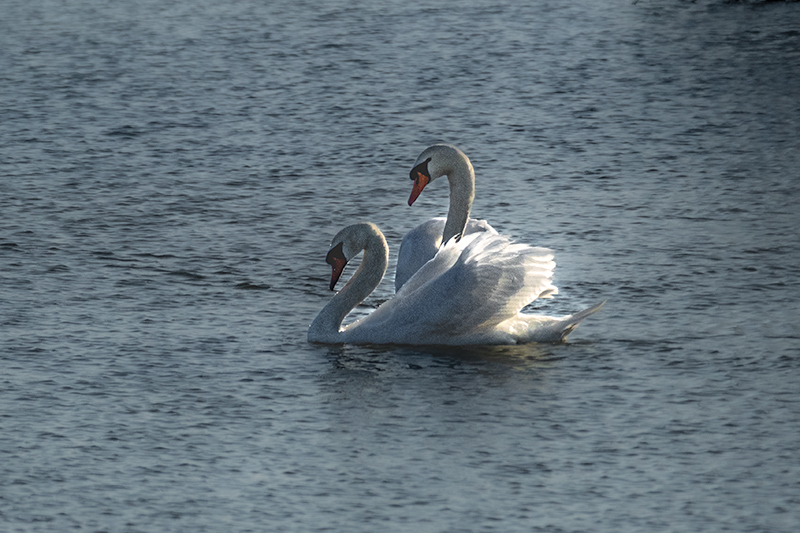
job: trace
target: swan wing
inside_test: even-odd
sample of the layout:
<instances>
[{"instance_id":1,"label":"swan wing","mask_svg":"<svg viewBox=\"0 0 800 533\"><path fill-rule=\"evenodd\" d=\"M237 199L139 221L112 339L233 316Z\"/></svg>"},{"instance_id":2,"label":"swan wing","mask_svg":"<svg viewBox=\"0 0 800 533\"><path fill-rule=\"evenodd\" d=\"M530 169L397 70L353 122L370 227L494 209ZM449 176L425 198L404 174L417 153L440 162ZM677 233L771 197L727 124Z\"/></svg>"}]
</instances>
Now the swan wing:
<instances>
[{"instance_id":1,"label":"swan wing","mask_svg":"<svg viewBox=\"0 0 800 533\"><path fill-rule=\"evenodd\" d=\"M428 320L439 328L446 328L456 335L467 335L480 330L489 329L514 316L528 303L540 296L551 296L558 291L551 283L555 266L552 250L514 243L499 234L482 233L472 239L466 246L453 266L436 279L420 287L417 292L426 292L424 298L430 302L442 302L427 309Z\"/></svg>"},{"instance_id":2,"label":"swan wing","mask_svg":"<svg viewBox=\"0 0 800 533\"><path fill-rule=\"evenodd\" d=\"M514 243L496 233L482 232L466 236L456 243L453 239L440 249L434 258L417 271L396 295L358 323L358 329L366 335L371 329L375 338L380 337L388 342L446 342L451 339L478 335L492 330L494 326L514 316L530 301L541 295L552 295L558 291L551 283L554 264L551 250Z\"/></svg>"},{"instance_id":3,"label":"swan wing","mask_svg":"<svg viewBox=\"0 0 800 533\"><path fill-rule=\"evenodd\" d=\"M434 217L411 230L403 238L398 254L397 265L395 271L395 290L398 291L419 269L434 257L441 246L443 233L446 221L445 217ZM465 231L465 235L476 233L498 233L485 220L469 219Z\"/></svg>"}]
</instances>

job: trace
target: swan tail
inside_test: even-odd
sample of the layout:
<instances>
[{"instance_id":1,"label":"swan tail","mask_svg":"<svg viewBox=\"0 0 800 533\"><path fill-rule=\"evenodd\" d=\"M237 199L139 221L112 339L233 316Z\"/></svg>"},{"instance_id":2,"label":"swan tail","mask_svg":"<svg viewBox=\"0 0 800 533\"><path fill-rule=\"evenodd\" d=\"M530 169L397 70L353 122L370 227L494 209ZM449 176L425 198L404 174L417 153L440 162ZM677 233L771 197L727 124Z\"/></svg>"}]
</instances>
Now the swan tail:
<instances>
[{"instance_id":1,"label":"swan tail","mask_svg":"<svg viewBox=\"0 0 800 533\"><path fill-rule=\"evenodd\" d=\"M567 337L584 319L600 310L606 302L605 300L588 308L573 314L558 318L553 317L535 316L527 316L528 333L519 336L517 342L519 343L536 342L545 342L556 343L565 342Z\"/></svg>"},{"instance_id":2,"label":"swan tail","mask_svg":"<svg viewBox=\"0 0 800 533\"><path fill-rule=\"evenodd\" d=\"M607 300L604 300L588 308L573 314L562 321L563 326L560 331L560 335L559 342L564 342L569 334L586 318L600 310L605 304Z\"/></svg>"}]
</instances>

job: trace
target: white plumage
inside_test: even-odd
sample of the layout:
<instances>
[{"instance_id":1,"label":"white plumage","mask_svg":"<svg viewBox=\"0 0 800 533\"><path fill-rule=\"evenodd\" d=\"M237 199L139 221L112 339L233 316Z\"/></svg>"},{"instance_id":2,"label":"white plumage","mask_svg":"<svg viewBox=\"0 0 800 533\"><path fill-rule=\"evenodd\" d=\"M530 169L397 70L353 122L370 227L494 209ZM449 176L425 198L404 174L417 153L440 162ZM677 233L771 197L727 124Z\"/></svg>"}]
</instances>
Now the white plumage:
<instances>
[{"instance_id":1,"label":"white plumage","mask_svg":"<svg viewBox=\"0 0 800 533\"><path fill-rule=\"evenodd\" d=\"M514 243L496 233L482 232L468 235L458 241L452 239L439 249L435 256L415 273L394 296L369 315L345 327L341 327L344 317L376 287L382 278L388 262L388 248L381 232L373 223L359 223L343 229L332 241L332 251L340 245L346 261L364 249L364 258L358 270L346 285L323 309L309 328L308 340L312 342L370 344L511 344L533 342L559 342L586 317L598 310L602 303L573 315L550 317L520 313L521 309L532 300L552 296L557 290L551 283L554 264L551 250Z\"/></svg>"},{"instance_id":2,"label":"white plumage","mask_svg":"<svg viewBox=\"0 0 800 533\"><path fill-rule=\"evenodd\" d=\"M446 176L449 182L450 204L446 219L441 217L432 218L411 230L403 239L398 256L395 278L395 291L399 290L402 286L421 266L434 257L441 244L453 238L458 239L465 235L477 232L498 233L484 220L469 219L469 216L475 193L475 179L474 170L468 157L456 147L439 143L428 148L421 153L410 173L410 178L415 182L408 202L411 206L428 183L442 176Z\"/></svg>"},{"instance_id":3,"label":"white plumage","mask_svg":"<svg viewBox=\"0 0 800 533\"><path fill-rule=\"evenodd\" d=\"M446 175L450 185L450 205L447 218L433 218L411 230L402 240L395 276L395 296L381 305L369 315L342 328L345 316L375 289L383 277L388 264L388 248L384 236L373 223L361 223L346 227L333 238L327 260L333 268L331 286L333 290L347 262L363 250L364 257L359 268L342 290L323 308L309 328L308 339L313 342L379 344L512 344L534 342L561 342L585 318L600 309L603 302L573 315L553 317L522 313L521 309L536 298L549 298L558 292L552 281L554 265L552 250L515 243L497 233L486 221L468 218L474 197L474 170L466 155L451 145L433 145L419 156L410 174L414 184L409 201L410 206L430 181Z\"/></svg>"},{"instance_id":4,"label":"white plumage","mask_svg":"<svg viewBox=\"0 0 800 533\"><path fill-rule=\"evenodd\" d=\"M442 243L444 229L446 221L445 217L435 217L415 227L404 236L398 256L395 274L395 290L398 291L415 272L435 256ZM486 232L498 234L485 220L469 219L464 232L466 235L474 233Z\"/></svg>"}]
</instances>

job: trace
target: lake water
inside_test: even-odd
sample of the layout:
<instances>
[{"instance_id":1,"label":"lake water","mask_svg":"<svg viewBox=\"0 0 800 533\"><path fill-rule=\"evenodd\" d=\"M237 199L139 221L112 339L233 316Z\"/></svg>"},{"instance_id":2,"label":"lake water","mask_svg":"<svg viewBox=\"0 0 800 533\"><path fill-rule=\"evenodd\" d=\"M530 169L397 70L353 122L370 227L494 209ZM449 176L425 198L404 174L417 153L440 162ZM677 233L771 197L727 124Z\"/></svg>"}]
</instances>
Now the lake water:
<instances>
[{"instance_id":1,"label":"lake water","mask_svg":"<svg viewBox=\"0 0 800 533\"><path fill-rule=\"evenodd\" d=\"M0 529L7 531L458 531L628 532L655 531L796 532L800 527L800 12L796 3L728 3L721 1L502 2L212 1L4 1L0 28ZM395 259L404 232L447 209L447 183L437 180L408 208L409 170L420 151L433 142L455 143L471 157L478 179L473 213L515 240L555 250L557 298L531 304L529 311L563 315L608 298L606 307L579 327L564 345L450 348L308 345L305 328L331 296L326 255L331 237L343 226L366 219L383 228ZM354 315L359 316L392 297L391 275Z\"/></svg>"}]
</instances>

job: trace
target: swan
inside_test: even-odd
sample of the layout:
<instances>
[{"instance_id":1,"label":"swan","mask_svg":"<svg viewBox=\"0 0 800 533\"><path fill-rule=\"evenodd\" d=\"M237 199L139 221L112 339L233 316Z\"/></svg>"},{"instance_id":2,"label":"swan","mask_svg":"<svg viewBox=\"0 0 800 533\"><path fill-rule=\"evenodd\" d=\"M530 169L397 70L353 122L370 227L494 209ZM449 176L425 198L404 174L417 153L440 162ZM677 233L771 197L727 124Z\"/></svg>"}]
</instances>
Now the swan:
<instances>
[{"instance_id":1,"label":"swan","mask_svg":"<svg viewBox=\"0 0 800 533\"><path fill-rule=\"evenodd\" d=\"M386 272L389 254L386 240L377 226L367 221L344 227L333 239L325 261L332 266L330 289L334 289L348 261L363 251L362 263L349 281L322 309L309 327L307 337L309 342L365 344L433 344L456 345L485 344L518 344L532 342L561 342L584 319L598 310L604 302L574 314L560 317L539 316L519 312L525 305L538 297L547 297L556 290L551 281L554 264L551 250L513 243L506 238L489 232L477 232L458 239L450 238L436 253L434 257L413 274L396 294L368 315L342 328L343 319L377 287Z\"/></svg>"},{"instance_id":2,"label":"swan","mask_svg":"<svg viewBox=\"0 0 800 533\"><path fill-rule=\"evenodd\" d=\"M474 198L475 180L474 169L468 157L457 147L446 144L436 144L425 149L417 159L409 175L415 183L407 204L411 206L428 183L444 175L448 178L450 193L450 203L447 218L439 217L432 218L408 232L403 239L399 250L395 276L395 291L399 290L406 281L423 265L434 256L441 245L453 238L459 239L464 235L481 232L498 234L486 221L468 218Z\"/></svg>"}]
</instances>

